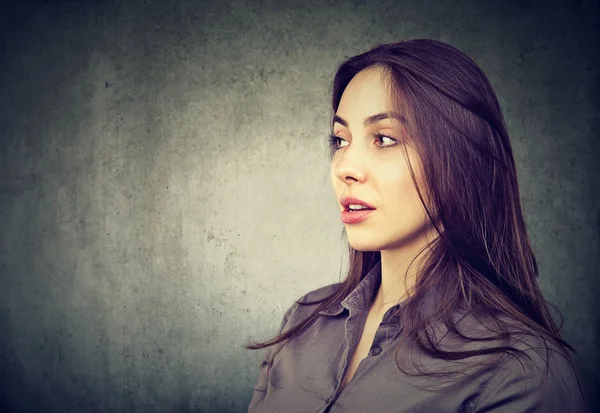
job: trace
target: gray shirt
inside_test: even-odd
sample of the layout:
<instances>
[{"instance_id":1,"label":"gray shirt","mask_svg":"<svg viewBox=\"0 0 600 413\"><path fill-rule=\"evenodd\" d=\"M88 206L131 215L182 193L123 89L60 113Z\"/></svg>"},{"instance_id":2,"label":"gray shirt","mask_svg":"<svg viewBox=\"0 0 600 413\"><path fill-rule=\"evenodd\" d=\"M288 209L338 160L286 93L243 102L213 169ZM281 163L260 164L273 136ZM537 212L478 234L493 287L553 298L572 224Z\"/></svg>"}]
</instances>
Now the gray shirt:
<instances>
[{"instance_id":1,"label":"gray shirt","mask_svg":"<svg viewBox=\"0 0 600 413\"><path fill-rule=\"evenodd\" d=\"M548 381L543 387L545 359L542 343L529 340L510 342L514 346L527 352L533 361L506 353L500 363L451 381L440 378L410 376L398 369L394 355L398 338L402 331L402 320L401 303L387 310L377 330L368 356L362 360L350 382L340 391L341 382L352 355L358 344L369 308L381 280L381 267L379 262L338 306L321 311L318 318L310 328L297 336L279 351L267 373L267 360L280 344L263 349L265 356L259 368L258 378L248 412L253 413L311 412L348 413L459 412L464 413L585 412L583 396L580 391L576 374L570 362L559 354L566 354L562 347L545 341L551 348ZM455 371L456 362L434 359L416 351L416 346L407 344L399 350L399 357L411 357L420 360L419 366L434 366L445 371ZM307 317L317 305L299 305L295 303L286 311L278 332L286 331ZM299 301L306 302L325 297L337 288L339 284L331 284L305 294ZM461 323L472 323L474 331L478 331L472 317L461 317ZM449 337L445 350L452 349L452 341ZM457 351L469 348L463 342ZM405 371L410 365L401 364Z\"/></svg>"}]
</instances>

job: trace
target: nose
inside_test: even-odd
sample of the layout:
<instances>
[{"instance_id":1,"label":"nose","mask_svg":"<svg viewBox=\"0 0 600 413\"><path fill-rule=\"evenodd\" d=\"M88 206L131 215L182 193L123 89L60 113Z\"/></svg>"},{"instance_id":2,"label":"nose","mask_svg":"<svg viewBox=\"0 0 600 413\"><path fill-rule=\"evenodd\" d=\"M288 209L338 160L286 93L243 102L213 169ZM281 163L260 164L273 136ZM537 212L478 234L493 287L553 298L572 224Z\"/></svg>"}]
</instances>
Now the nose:
<instances>
[{"instance_id":1,"label":"nose","mask_svg":"<svg viewBox=\"0 0 600 413\"><path fill-rule=\"evenodd\" d=\"M348 157L349 151L345 152L334 166L334 171L337 178L346 183L357 182L363 183L366 179L366 174L364 166L351 156Z\"/></svg>"}]
</instances>

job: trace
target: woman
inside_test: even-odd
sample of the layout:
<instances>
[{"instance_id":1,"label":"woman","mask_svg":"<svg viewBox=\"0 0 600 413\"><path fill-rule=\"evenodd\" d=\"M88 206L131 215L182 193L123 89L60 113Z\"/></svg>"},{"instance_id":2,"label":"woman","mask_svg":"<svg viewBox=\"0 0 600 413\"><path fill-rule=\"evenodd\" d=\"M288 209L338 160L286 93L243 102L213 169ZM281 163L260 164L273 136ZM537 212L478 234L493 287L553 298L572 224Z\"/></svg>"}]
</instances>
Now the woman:
<instances>
[{"instance_id":1,"label":"woman","mask_svg":"<svg viewBox=\"0 0 600 413\"><path fill-rule=\"evenodd\" d=\"M574 349L561 338L537 283L538 271L521 210L515 165L503 116L494 91L480 68L462 52L439 41L417 39L379 46L347 60L339 67L333 82L331 152L331 178L349 245L349 270L345 280L307 293L286 311L276 337L264 343L245 346L250 349L267 348L248 411L253 412L583 412L584 398L568 351Z\"/></svg>"}]
</instances>

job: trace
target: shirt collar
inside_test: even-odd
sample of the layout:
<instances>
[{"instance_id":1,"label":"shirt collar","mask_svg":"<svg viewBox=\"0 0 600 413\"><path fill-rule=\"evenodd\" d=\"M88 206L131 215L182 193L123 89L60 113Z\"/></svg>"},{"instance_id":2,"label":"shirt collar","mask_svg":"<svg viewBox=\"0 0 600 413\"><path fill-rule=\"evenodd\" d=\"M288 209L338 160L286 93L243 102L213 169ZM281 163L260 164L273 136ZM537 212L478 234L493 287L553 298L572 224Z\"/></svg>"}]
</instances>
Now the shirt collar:
<instances>
[{"instance_id":1,"label":"shirt collar","mask_svg":"<svg viewBox=\"0 0 600 413\"><path fill-rule=\"evenodd\" d=\"M334 316L341 314L346 309L354 308L357 309L365 308L371 304L377 289L381 281L381 262L379 261L347 296L339 303L327 309L320 311L319 314Z\"/></svg>"},{"instance_id":2,"label":"shirt collar","mask_svg":"<svg viewBox=\"0 0 600 413\"><path fill-rule=\"evenodd\" d=\"M379 261L347 296L341 302L319 312L319 314L330 316L337 316L344 312L345 309L361 309L370 306L374 298L381 281L381 261ZM435 308L434 304L435 296L427 291L421 304L428 316L432 316L431 311ZM392 312L389 316L384 318L383 323L399 323L400 317L398 313ZM464 317L468 310L460 307L454 315L456 317L455 322ZM441 330L440 337L443 337L445 332L445 326L440 326ZM394 307L402 306L403 301Z\"/></svg>"}]
</instances>

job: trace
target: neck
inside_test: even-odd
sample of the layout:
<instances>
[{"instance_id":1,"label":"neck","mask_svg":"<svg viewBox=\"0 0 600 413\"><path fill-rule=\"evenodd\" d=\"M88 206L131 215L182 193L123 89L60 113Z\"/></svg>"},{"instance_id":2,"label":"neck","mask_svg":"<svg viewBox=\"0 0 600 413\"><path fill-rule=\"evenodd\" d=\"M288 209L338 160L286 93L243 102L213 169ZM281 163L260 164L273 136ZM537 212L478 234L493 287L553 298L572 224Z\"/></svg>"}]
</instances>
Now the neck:
<instances>
[{"instance_id":1,"label":"neck","mask_svg":"<svg viewBox=\"0 0 600 413\"><path fill-rule=\"evenodd\" d=\"M376 294L373 304L376 309L380 309L384 311L403 300L412 296L412 290L416 282L416 278L418 271L421 267L422 260L427 256L427 246L433 238L433 234L438 235L433 227L432 230L420 236L393 248L381 250L381 283ZM422 249L426 249L425 250L419 254Z\"/></svg>"}]
</instances>

